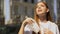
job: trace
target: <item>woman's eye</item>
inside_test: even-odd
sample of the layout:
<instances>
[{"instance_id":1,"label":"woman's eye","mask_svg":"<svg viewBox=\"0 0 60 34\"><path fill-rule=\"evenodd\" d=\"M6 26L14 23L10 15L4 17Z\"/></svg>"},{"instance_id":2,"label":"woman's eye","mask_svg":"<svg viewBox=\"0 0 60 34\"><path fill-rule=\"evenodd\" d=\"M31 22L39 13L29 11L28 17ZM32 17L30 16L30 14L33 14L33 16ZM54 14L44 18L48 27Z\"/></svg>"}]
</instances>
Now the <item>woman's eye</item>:
<instances>
[{"instance_id":1,"label":"woman's eye","mask_svg":"<svg viewBox=\"0 0 60 34\"><path fill-rule=\"evenodd\" d=\"M44 5L41 5L41 7L44 7Z\"/></svg>"}]
</instances>

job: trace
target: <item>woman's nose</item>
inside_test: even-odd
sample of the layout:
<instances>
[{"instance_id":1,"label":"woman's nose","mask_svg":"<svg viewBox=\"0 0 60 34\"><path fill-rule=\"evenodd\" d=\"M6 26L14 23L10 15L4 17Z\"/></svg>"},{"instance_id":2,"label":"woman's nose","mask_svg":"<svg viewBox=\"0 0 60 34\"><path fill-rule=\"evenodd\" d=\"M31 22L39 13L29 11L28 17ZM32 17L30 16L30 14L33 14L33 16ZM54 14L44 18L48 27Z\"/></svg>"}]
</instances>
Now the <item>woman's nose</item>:
<instances>
[{"instance_id":1,"label":"woman's nose","mask_svg":"<svg viewBox=\"0 0 60 34\"><path fill-rule=\"evenodd\" d=\"M41 7L38 7L38 9L41 9Z\"/></svg>"}]
</instances>

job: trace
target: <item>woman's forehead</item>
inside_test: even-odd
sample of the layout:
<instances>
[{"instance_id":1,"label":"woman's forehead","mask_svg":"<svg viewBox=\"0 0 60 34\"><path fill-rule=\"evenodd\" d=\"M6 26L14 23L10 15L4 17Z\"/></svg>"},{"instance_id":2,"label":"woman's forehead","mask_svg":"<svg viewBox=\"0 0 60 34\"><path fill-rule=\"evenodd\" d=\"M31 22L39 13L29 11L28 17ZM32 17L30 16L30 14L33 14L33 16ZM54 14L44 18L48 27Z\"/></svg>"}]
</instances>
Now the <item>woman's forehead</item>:
<instances>
[{"instance_id":1,"label":"woman's forehead","mask_svg":"<svg viewBox=\"0 0 60 34\"><path fill-rule=\"evenodd\" d=\"M40 2L36 4L38 5L36 6L42 5L46 5L42 2Z\"/></svg>"}]
</instances>

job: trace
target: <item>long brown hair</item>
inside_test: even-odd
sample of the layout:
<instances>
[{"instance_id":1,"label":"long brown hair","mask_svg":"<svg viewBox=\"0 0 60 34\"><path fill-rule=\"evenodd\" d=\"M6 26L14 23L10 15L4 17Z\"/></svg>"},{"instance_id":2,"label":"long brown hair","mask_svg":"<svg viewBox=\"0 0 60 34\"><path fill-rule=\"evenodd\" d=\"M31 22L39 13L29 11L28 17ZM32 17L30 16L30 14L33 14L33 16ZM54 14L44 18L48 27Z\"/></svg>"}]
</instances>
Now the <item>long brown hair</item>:
<instances>
[{"instance_id":1,"label":"long brown hair","mask_svg":"<svg viewBox=\"0 0 60 34\"><path fill-rule=\"evenodd\" d=\"M38 2L34 7L34 18L38 24L38 22L39 18L36 13L37 4L40 3L42 3L40 2ZM46 15L47 21L52 21L52 19L50 15L50 10ZM47 2L42 2L43 3L46 7L47 8L49 9L47 4L45 3Z\"/></svg>"}]
</instances>

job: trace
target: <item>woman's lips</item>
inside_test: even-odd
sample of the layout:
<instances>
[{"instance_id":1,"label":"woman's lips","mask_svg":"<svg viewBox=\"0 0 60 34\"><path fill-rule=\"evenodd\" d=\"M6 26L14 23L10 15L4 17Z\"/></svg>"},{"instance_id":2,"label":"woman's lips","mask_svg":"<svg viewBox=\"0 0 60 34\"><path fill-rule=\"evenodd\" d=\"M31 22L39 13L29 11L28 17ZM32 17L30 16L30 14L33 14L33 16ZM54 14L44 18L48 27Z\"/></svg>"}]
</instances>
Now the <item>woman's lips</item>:
<instances>
[{"instance_id":1,"label":"woman's lips","mask_svg":"<svg viewBox=\"0 0 60 34\"><path fill-rule=\"evenodd\" d=\"M43 10L38 10L38 12L41 12Z\"/></svg>"}]
</instances>

